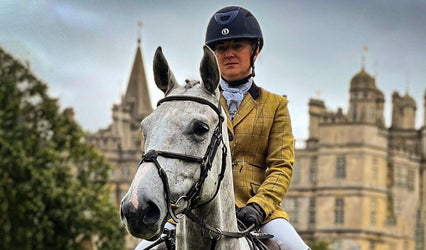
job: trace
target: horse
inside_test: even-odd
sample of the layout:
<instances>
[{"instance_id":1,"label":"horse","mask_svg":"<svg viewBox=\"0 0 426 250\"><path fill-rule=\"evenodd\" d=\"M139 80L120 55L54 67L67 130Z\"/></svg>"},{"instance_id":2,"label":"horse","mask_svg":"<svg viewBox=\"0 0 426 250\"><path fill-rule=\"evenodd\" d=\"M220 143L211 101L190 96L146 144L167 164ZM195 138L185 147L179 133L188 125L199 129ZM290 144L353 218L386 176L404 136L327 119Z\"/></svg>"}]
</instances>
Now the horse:
<instances>
[{"instance_id":1,"label":"horse","mask_svg":"<svg viewBox=\"0 0 426 250\"><path fill-rule=\"evenodd\" d=\"M129 190L122 200L120 209L122 222L133 236L151 241L157 239L161 236L165 224L170 218L177 222L176 235L176 249L249 249L249 243L243 236L247 235L249 230L239 231L236 218L230 154L225 114L220 104L220 94L218 86L220 79L219 67L214 53L209 47L203 46L204 53L200 65L200 74L202 81L187 81L184 87L178 84L160 47L156 49L153 66L155 82L158 88L164 92L165 97L159 101L156 109L141 122L145 151Z\"/></svg>"}]
</instances>

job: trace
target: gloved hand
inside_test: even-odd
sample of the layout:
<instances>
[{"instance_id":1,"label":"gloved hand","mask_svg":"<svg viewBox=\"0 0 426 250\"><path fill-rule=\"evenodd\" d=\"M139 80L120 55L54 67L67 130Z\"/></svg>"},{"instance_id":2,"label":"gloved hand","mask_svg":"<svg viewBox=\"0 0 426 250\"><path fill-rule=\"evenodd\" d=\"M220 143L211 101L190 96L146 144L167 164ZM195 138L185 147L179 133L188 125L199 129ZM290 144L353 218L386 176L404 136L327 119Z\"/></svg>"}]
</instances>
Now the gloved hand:
<instances>
[{"instance_id":1,"label":"gloved hand","mask_svg":"<svg viewBox=\"0 0 426 250\"><path fill-rule=\"evenodd\" d=\"M255 203L250 203L244 207L237 209L237 219L238 219L242 222L243 222L246 227L250 227L252 224L256 224L254 228L258 228L262 223L265 217L265 214L261 207Z\"/></svg>"}]
</instances>

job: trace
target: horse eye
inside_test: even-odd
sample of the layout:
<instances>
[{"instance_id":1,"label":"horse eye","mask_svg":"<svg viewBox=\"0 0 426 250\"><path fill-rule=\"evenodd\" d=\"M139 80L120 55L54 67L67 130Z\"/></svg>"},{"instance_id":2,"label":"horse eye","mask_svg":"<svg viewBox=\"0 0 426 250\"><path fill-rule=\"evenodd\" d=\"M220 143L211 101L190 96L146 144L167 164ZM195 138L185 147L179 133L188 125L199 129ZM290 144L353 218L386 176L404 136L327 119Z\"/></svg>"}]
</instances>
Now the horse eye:
<instances>
[{"instance_id":1,"label":"horse eye","mask_svg":"<svg viewBox=\"0 0 426 250\"><path fill-rule=\"evenodd\" d=\"M202 122L198 122L196 123L195 123L193 128L194 130L194 134L199 135L197 136L201 136L203 135L209 131L209 129L208 125Z\"/></svg>"}]
</instances>

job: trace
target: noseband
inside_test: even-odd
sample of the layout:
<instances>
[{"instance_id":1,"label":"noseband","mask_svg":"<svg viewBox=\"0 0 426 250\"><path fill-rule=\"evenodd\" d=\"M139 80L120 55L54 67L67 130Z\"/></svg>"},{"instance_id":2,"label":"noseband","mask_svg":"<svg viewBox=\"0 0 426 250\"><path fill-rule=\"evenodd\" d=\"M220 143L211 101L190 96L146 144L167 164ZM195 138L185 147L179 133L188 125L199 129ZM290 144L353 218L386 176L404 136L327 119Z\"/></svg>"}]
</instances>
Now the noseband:
<instances>
[{"instance_id":1,"label":"noseband","mask_svg":"<svg viewBox=\"0 0 426 250\"><path fill-rule=\"evenodd\" d=\"M173 220L176 222L185 215L178 217L174 209L183 208L185 210L183 214L190 212L193 209L206 205L216 197L222 181L226 167L226 162L227 150L223 142L222 129L222 124L224 119L221 113L220 101L217 106L202 98L191 96L169 96L162 99L157 103L157 107L164 102L175 101L191 101L200 103L209 106L218 114L219 120L211 138L210 143L203 157L193 156L179 153L155 150L150 150L145 154L143 155L139 165L145 162L153 162L156 167L163 184L168 212ZM180 197L174 203L170 199L170 190L168 182L168 178L166 173L159 163L157 159L158 156L180 160L188 162L200 164L200 170L201 170L199 179L197 180L186 194ZM222 166L221 171L218 177L218 184L214 195L206 202L202 204L197 204L200 198L200 194L202 186L206 179L210 170L217 151L222 142ZM187 203L187 207L183 207L183 204L179 204L182 202Z\"/></svg>"}]
</instances>

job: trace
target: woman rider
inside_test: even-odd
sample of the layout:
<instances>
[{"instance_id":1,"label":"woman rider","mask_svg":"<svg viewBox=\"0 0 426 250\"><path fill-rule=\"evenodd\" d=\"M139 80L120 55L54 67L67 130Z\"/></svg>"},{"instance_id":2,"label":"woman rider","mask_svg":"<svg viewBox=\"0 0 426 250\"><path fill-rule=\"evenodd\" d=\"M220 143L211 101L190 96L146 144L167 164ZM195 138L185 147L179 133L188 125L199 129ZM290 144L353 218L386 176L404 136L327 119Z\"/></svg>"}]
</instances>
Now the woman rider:
<instances>
[{"instance_id":1,"label":"woman rider","mask_svg":"<svg viewBox=\"0 0 426 250\"><path fill-rule=\"evenodd\" d=\"M273 235L281 245L283 249L309 249L288 221L288 216L280 205L290 185L294 160L294 142L286 98L269 92L258 86L254 83L254 63L263 46L263 37L259 24L254 16L247 10L241 7L231 6L217 11L210 20L207 29L205 42L216 54L221 74L221 102L228 116L228 129L233 167L234 188L237 210L237 218L248 227L253 224L262 231Z\"/></svg>"}]
</instances>

